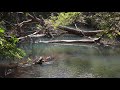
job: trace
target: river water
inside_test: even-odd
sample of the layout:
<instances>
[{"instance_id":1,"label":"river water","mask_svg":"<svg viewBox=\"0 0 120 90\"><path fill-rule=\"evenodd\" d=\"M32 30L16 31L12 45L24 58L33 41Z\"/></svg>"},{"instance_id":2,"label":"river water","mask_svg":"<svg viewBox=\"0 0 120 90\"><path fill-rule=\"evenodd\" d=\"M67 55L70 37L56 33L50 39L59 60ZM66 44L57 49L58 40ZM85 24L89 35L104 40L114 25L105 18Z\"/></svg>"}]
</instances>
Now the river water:
<instances>
[{"instance_id":1,"label":"river water","mask_svg":"<svg viewBox=\"0 0 120 90\"><path fill-rule=\"evenodd\" d=\"M36 43L28 44L30 43L25 43L21 45L21 49L22 48L26 51L27 55L24 59L26 59L29 57L35 57L33 58L40 56L52 56L56 58L51 62L49 63L43 63L43 65L34 65L25 67L21 69L20 68L20 72L15 74L12 76L10 77L19 78L115 78L113 77L119 78L120 76L120 47L100 46L93 44L50 44L40 43L39 41L43 40L43 39L40 39L36 40ZM58 39L79 39L79 37L75 36L70 37L66 36L68 37L55 38ZM46 39L44 39L44 40L48 40Z\"/></svg>"}]
</instances>

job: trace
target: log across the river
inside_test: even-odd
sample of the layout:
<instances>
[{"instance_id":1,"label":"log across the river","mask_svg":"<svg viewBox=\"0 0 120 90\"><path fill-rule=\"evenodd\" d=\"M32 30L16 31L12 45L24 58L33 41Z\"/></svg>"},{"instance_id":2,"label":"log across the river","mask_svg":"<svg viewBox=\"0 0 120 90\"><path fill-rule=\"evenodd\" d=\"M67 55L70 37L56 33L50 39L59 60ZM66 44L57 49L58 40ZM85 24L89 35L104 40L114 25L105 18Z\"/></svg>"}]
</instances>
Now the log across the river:
<instances>
[{"instance_id":1,"label":"log across the river","mask_svg":"<svg viewBox=\"0 0 120 90\"><path fill-rule=\"evenodd\" d=\"M94 36L99 33L103 32L105 30L101 30L89 31L85 31L77 29L64 26L58 26L58 28L66 31L71 34L79 35L80 36L85 36L83 35L88 36ZM111 32L115 30L110 30Z\"/></svg>"},{"instance_id":2,"label":"log across the river","mask_svg":"<svg viewBox=\"0 0 120 90\"><path fill-rule=\"evenodd\" d=\"M42 43L99 43L101 38L95 38L93 39L87 39L75 40L56 40L44 41L39 41Z\"/></svg>"}]
</instances>

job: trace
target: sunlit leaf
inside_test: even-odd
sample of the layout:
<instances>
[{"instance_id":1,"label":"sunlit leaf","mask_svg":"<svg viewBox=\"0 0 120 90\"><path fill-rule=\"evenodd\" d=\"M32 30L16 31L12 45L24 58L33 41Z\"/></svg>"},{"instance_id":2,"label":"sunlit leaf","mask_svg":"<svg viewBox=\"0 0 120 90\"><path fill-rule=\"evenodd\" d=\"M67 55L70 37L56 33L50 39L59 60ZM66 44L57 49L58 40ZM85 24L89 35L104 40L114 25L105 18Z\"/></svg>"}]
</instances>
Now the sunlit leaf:
<instances>
[{"instance_id":1,"label":"sunlit leaf","mask_svg":"<svg viewBox=\"0 0 120 90\"><path fill-rule=\"evenodd\" d=\"M0 28L0 33L4 33L4 30Z\"/></svg>"}]
</instances>

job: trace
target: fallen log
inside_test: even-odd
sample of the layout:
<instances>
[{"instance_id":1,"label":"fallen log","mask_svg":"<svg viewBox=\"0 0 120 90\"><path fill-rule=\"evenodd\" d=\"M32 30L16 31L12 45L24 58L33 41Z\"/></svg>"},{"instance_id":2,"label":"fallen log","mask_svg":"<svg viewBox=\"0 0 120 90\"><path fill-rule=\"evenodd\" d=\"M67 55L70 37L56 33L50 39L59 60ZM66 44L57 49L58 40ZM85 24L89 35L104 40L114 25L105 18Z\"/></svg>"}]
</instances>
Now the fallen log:
<instances>
[{"instance_id":1,"label":"fallen log","mask_svg":"<svg viewBox=\"0 0 120 90\"><path fill-rule=\"evenodd\" d=\"M45 34L37 34L35 35L29 35L22 37L17 38L20 40L23 39L30 37L31 38L35 38L33 37L38 38L46 36Z\"/></svg>"},{"instance_id":2,"label":"fallen log","mask_svg":"<svg viewBox=\"0 0 120 90\"><path fill-rule=\"evenodd\" d=\"M45 34L36 34L40 32L39 31L37 31L33 33L32 34L21 37L17 38L20 40L26 39L26 38L39 37L43 37L47 35Z\"/></svg>"},{"instance_id":3,"label":"fallen log","mask_svg":"<svg viewBox=\"0 0 120 90\"><path fill-rule=\"evenodd\" d=\"M39 22L40 25L43 26L45 25L45 22L43 18L39 18L35 17L30 14L28 14L28 17L32 19L32 21Z\"/></svg>"},{"instance_id":4,"label":"fallen log","mask_svg":"<svg viewBox=\"0 0 120 90\"><path fill-rule=\"evenodd\" d=\"M78 29L68 27L64 26L58 26L58 28L66 31L71 34L73 34L81 36L95 36L95 35L104 31L106 30L101 30L89 31L85 31ZM110 30L111 32L115 30Z\"/></svg>"},{"instance_id":5,"label":"fallen log","mask_svg":"<svg viewBox=\"0 0 120 90\"><path fill-rule=\"evenodd\" d=\"M42 43L100 43L101 37L100 38L88 39L75 40L57 40L45 41L39 41Z\"/></svg>"}]
</instances>

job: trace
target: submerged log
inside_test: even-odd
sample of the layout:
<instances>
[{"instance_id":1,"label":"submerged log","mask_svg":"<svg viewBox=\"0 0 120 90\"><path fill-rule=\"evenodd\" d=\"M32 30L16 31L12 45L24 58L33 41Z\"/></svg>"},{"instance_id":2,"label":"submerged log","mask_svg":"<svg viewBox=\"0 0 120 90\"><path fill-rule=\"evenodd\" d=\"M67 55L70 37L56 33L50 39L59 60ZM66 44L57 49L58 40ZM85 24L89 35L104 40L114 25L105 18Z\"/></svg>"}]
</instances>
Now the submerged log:
<instances>
[{"instance_id":1,"label":"submerged log","mask_svg":"<svg viewBox=\"0 0 120 90\"><path fill-rule=\"evenodd\" d=\"M44 63L52 61L54 58L55 57L50 56L44 57L40 56L42 57L39 57L39 59L34 61L33 64L40 64L40 65Z\"/></svg>"},{"instance_id":2,"label":"submerged log","mask_svg":"<svg viewBox=\"0 0 120 90\"><path fill-rule=\"evenodd\" d=\"M46 43L99 43L101 39L101 36L100 38L88 39L75 40L57 40L45 41L41 41L39 42Z\"/></svg>"},{"instance_id":3,"label":"submerged log","mask_svg":"<svg viewBox=\"0 0 120 90\"><path fill-rule=\"evenodd\" d=\"M99 33L103 32L105 30L101 30L89 31L85 31L81 30L68 27L64 26L59 26L58 28L66 31L71 34L73 34L81 36L94 36ZM110 30L111 32L115 30Z\"/></svg>"}]
</instances>

